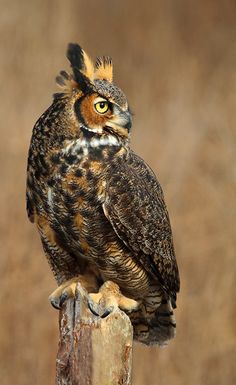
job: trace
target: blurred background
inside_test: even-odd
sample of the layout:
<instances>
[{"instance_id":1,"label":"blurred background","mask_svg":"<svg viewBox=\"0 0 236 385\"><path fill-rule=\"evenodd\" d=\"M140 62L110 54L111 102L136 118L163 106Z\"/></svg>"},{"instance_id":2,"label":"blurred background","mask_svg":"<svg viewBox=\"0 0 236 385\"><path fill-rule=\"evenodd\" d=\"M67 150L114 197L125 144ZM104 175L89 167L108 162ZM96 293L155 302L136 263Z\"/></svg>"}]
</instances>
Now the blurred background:
<instances>
[{"instance_id":1,"label":"blurred background","mask_svg":"<svg viewBox=\"0 0 236 385\"><path fill-rule=\"evenodd\" d=\"M164 349L134 345L133 385L232 385L236 383L235 361L236 357L235 251L236 245L236 45L236 4L235 0L169 1L120 1L110 0L90 1L20 0L0 0L0 63L1 129L0 152L1 172L0 207L1 266L0 369L1 385L32 385L53 384L58 338L58 314L48 303L47 297L56 286L44 256L36 229L27 219L25 209L25 173L28 149L32 127L40 115L51 103L51 94L57 90L54 79L59 70L69 68L65 55L67 42L79 42L93 56L107 54L113 57L115 72L115 81L125 92L135 115L131 143L133 149L147 161L157 174L164 190L171 219L182 284L177 305L177 337Z\"/></svg>"}]
</instances>

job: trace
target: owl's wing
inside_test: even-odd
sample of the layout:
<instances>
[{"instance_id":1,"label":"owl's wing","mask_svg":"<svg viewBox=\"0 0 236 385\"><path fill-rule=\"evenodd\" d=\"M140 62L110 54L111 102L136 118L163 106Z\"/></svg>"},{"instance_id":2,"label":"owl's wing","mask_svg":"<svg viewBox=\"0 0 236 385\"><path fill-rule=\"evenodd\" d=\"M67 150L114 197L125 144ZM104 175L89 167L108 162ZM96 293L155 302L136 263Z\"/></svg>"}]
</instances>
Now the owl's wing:
<instances>
[{"instance_id":1,"label":"owl's wing","mask_svg":"<svg viewBox=\"0 0 236 385\"><path fill-rule=\"evenodd\" d=\"M165 290L175 298L175 293L179 291L179 274L174 251L171 228L168 214L164 200L162 189L151 169L146 165L144 161L131 151L128 161L117 163L108 172L106 195L105 201L103 206L104 212L119 237L133 253L134 257L140 261L146 271L148 271L152 276L156 277Z\"/></svg>"},{"instance_id":2,"label":"owl's wing","mask_svg":"<svg viewBox=\"0 0 236 385\"><path fill-rule=\"evenodd\" d=\"M26 194L26 206L27 214L29 219L33 224L34 220L34 205L29 191L27 191Z\"/></svg>"},{"instance_id":3,"label":"owl's wing","mask_svg":"<svg viewBox=\"0 0 236 385\"><path fill-rule=\"evenodd\" d=\"M34 218L35 208L34 201L32 195L32 185L31 181L32 179L29 170L29 160L28 158L27 170L26 189L26 206L27 214L29 219L32 223L34 222Z\"/></svg>"}]
</instances>

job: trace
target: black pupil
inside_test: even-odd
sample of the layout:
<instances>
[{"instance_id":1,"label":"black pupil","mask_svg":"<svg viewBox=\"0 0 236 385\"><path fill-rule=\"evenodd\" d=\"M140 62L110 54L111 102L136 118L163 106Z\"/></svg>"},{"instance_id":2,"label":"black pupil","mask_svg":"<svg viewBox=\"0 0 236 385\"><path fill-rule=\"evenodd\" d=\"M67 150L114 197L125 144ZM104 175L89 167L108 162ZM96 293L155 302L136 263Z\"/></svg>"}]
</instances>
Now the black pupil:
<instances>
[{"instance_id":1,"label":"black pupil","mask_svg":"<svg viewBox=\"0 0 236 385\"><path fill-rule=\"evenodd\" d=\"M102 110L105 106L105 102L100 102L100 107Z\"/></svg>"}]
</instances>

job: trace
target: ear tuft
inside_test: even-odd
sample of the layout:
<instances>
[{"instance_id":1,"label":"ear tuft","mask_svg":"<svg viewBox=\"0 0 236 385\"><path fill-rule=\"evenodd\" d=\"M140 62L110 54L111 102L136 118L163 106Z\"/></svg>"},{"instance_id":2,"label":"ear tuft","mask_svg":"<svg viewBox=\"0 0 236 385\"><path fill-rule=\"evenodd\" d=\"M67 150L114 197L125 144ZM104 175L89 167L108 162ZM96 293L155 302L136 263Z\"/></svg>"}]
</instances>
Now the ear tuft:
<instances>
[{"instance_id":1,"label":"ear tuft","mask_svg":"<svg viewBox=\"0 0 236 385\"><path fill-rule=\"evenodd\" d=\"M83 68L84 62L83 55L83 51L81 47L78 44L74 43L70 43L68 44L67 53L67 57L71 64L72 69L76 68L78 70L82 70Z\"/></svg>"},{"instance_id":2,"label":"ear tuft","mask_svg":"<svg viewBox=\"0 0 236 385\"><path fill-rule=\"evenodd\" d=\"M56 83L61 87L66 89L71 87L70 86L73 81L73 76L67 73L66 71L62 70L56 78Z\"/></svg>"},{"instance_id":3,"label":"ear tuft","mask_svg":"<svg viewBox=\"0 0 236 385\"><path fill-rule=\"evenodd\" d=\"M71 92L74 89L78 89L84 92L92 91L94 86L94 80L105 80L112 83L113 77L113 68L112 61L111 57L107 56L99 57L97 58L95 66L90 58L84 50L76 43L69 43L67 50L67 57L70 62L72 70L72 74L69 74L65 71L61 71L59 75L56 77L56 81L59 86L63 88L65 93Z\"/></svg>"},{"instance_id":4,"label":"ear tuft","mask_svg":"<svg viewBox=\"0 0 236 385\"><path fill-rule=\"evenodd\" d=\"M113 78L113 66L111 57L107 56L102 56L104 57L98 57L96 61L95 68L94 79L105 80L112 82Z\"/></svg>"},{"instance_id":5,"label":"ear tuft","mask_svg":"<svg viewBox=\"0 0 236 385\"><path fill-rule=\"evenodd\" d=\"M90 82L93 82L94 74L94 66L91 60L84 50L77 44L73 43L68 44L67 57L70 62L75 78L76 81L81 80L81 76L79 72L83 74Z\"/></svg>"}]
</instances>

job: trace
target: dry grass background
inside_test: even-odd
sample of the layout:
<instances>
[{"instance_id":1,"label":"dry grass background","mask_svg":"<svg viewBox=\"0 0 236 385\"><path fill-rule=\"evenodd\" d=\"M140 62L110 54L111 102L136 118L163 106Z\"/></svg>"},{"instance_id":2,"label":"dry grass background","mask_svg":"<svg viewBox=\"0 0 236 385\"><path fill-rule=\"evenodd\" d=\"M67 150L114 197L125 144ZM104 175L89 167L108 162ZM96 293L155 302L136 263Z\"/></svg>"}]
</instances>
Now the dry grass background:
<instances>
[{"instance_id":1,"label":"dry grass background","mask_svg":"<svg viewBox=\"0 0 236 385\"><path fill-rule=\"evenodd\" d=\"M155 170L164 188L172 222L182 283L177 312L178 331L176 339L166 349L148 348L136 344L134 354L133 385L232 385L236 383L235 362L236 355L235 256L236 209L235 204L236 180L236 43L236 4L234 0L174 1L96 1L14 0L10 1L0 0L0 37L1 51L0 60L1 128L0 157L1 167L0 216L1 252L0 385L40 385L53 383L57 338L57 313L48 305L47 296L54 288L55 284L44 257L36 230L26 219L24 196L26 159L32 126L51 101L51 95L56 89L54 78L60 69L69 68L64 55L68 41L79 42L91 55L110 54L115 62L115 80L125 91L135 114L132 141L132 146Z\"/></svg>"}]
</instances>

